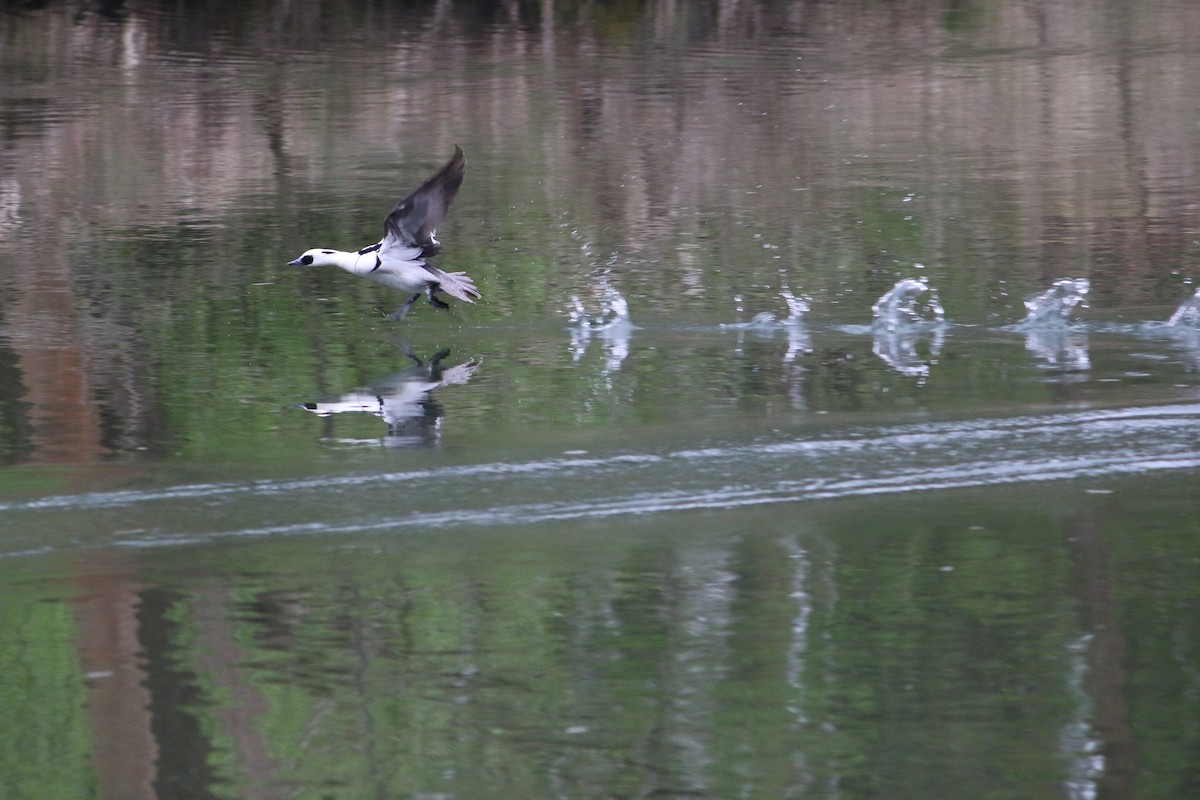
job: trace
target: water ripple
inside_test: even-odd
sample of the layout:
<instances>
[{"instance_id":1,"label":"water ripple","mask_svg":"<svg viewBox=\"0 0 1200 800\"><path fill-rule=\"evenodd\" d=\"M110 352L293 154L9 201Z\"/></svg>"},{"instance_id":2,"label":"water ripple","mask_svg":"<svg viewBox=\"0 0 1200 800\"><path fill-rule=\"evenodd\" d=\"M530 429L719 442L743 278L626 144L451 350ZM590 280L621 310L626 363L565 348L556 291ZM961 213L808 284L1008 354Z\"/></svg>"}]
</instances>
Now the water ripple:
<instances>
[{"instance_id":1,"label":"water ripple","mask_svg":"<svg viewBox=\"0 0 1200 800\"><path fill-rule=\"evenodd\" d=\"M655 452L555 458L289 480L189 484L166 488L66 495L0 504L0 518L11 530L54 525L94 530L108 521L112 529L95 543L132 547L173 545L220 538L514 525L812 501L862 496L1142 474L1200 467L1200 403L1018 417L856 428L816 435ZM10 556L29 552L33 542L14 537L6 543Z\"/></svg>"}]
</instances>

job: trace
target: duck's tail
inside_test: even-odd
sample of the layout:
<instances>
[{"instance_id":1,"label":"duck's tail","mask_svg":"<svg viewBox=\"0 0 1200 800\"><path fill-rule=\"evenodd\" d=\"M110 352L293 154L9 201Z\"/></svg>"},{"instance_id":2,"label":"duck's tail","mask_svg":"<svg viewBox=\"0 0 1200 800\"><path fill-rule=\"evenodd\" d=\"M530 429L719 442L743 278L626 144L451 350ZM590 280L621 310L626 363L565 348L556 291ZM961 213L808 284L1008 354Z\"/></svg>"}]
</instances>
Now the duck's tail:
<instances>
[{"instance_id":1,"label":"duck's tail","mask_svg":"<svg viewBox=\"0 0 1200 800\"><path fill-rule=\"evenodd\" d=\"M463 272L454 272L450 273L435 269L439 284L438 288L447 294L461 300L472 303L481 296L472 279ZM426 265L427 269L431 268Z\"/></svg>"}]
</instances>

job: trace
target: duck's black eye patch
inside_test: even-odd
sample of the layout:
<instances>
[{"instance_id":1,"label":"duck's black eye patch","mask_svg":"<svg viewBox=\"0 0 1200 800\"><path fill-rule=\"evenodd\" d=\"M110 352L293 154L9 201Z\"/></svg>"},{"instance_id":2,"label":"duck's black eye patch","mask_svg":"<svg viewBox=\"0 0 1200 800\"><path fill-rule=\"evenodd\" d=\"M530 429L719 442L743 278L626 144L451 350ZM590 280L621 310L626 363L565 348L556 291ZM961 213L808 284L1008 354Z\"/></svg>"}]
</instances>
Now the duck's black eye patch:
<instances>
[{"instance_id":1,"label":"duck's black eye patch","mask_svg":"<svg viewBox=\"0 0 1200 800\"><path fill-rule=\"evenodd\" d=\"M322 250L321 252L324 254L329 255L334 253L334 251L330 250Z\"/></svg>"},{"instance_id":2,"label":"duck's black eye patch","mask_svg":"<svg viewBox=\"0 0 1200 800\"><path fill-rule=\"evenodd\" d=\"M312 264L314 260L313 256L309 255L304 255L301 259L301 263L306 266Z\"/></svg>"}]
</instances>

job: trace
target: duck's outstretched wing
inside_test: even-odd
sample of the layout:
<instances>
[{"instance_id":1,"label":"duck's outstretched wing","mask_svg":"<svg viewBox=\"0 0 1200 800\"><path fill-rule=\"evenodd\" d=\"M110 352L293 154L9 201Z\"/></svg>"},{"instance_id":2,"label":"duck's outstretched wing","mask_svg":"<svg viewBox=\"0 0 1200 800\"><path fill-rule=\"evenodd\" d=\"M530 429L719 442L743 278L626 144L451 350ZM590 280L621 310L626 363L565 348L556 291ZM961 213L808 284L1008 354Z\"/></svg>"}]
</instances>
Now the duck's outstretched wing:
<instances>
[{"instance_id":1,"label":"duck's outstretched wing","mask_svg":"<svg viewBox=\"0 0 1200 800\"><path fill-rule=\"evenodd\" d=\"M382 242L382 251L402 248L407 249L420 248L420 256L426 257L436 255L441 246L435 237L436 229L446 214L463 180L465 173L465 157L461 148L456 145L454 155L445 166L397 204L384 222L384 236Z\"/></svg>"}]
</instances>

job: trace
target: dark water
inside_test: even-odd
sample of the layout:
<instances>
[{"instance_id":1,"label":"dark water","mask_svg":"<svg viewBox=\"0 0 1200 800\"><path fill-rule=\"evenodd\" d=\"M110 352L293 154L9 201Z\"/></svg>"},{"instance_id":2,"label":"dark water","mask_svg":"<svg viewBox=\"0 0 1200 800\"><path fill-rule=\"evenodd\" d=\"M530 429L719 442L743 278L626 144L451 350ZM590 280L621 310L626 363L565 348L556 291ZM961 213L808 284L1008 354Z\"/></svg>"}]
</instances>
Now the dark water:
<instances>
[{"instance_id":1,"label":"dark water","mask_svg":"<svg viewBox=\"0 0 1200 800\"><path fill-rule=\"evenodd\" d=\"M1200 11L1190 3L559 3L60 3L0 5L0 708L0 796L16 798L933 797L1191 798L1200 794L1200 497L1200 311L1167 325L1200 279ZM484 298L442 313L421 304L401 325L384 319L404 298L345 273L283 267L307 247L356 248L374 241L391 204L449 157L456 143L467 152L468 179L441 231L443 268L468 271ZM921 278L944 310L944 323L873 325L872 305L899 280ZM1090 290L1063 320L1022 325L1027 300L1063 277L1087 279Z\"/></svg>"}]
</instances>

